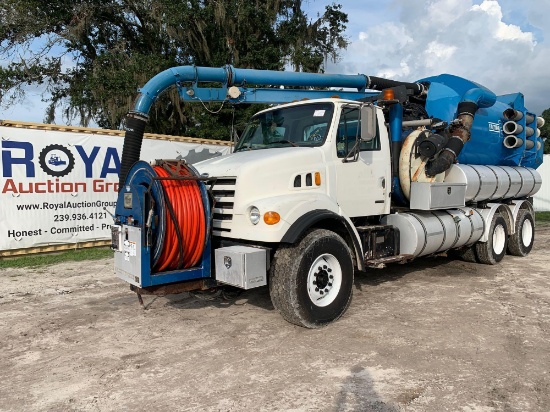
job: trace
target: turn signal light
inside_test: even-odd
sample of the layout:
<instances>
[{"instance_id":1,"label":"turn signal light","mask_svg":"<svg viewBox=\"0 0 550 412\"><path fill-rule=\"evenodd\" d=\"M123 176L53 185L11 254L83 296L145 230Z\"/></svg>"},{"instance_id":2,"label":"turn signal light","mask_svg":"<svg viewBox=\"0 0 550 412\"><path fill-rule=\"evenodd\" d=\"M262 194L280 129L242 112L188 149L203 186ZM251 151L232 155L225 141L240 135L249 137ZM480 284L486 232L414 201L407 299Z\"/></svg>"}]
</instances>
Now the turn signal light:
<instances>
[{"instance_id":1,"label":"turn signal light","mask_svg":"<svg viewBox=\"0 0 550 412\"><path fill-rule=\"evenodd\" d=\"M394 100L394 90L392 89L385 89L383 92L383 99L386 100Z\"/></svg>"},{"instance_id":2,"label":"turn signal light","mask_svg":"<svg viewBox=\"0 0 550 412\"><path fill-rule=\"evenodd\" d=\"M264 222L268 225L272 225L277 224L280 220L280 216L277 212L271 211L264 213Z\"/></svg>"},{"instance_id":3,"label":"turn signal light","mask_svg":"<svg viewBox=\"0 0 550 412\"><path fill-rule=\"evenodd\" d=\"M318 186L322 185L321 184L321 176L319 172L315 172L315 176L314 174L315 180L315 184Z\"/></svg>"}]
</instances>

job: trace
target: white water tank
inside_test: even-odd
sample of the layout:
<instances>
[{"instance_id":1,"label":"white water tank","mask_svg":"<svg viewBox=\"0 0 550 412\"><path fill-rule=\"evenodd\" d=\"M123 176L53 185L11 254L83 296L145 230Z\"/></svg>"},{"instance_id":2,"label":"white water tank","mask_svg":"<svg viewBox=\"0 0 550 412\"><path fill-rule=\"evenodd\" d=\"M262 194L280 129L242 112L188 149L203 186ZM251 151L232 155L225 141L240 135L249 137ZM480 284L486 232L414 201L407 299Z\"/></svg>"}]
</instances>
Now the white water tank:
<instances>
[{"instance_id":1,"label":"white water tank","mask_svg":"<svg viewBox=\"0 0 550 412\"><path fill-rule=\"evenodd\" d=\"M461 183L466 184L466 190L465 201L482 201L528 197L536 193L540 188L542 184L542 180L540 174L534 169L524 167L514 166L473 165L453 164L446 173L444 181L447 183Z\"/></svg>"}]
</instances>

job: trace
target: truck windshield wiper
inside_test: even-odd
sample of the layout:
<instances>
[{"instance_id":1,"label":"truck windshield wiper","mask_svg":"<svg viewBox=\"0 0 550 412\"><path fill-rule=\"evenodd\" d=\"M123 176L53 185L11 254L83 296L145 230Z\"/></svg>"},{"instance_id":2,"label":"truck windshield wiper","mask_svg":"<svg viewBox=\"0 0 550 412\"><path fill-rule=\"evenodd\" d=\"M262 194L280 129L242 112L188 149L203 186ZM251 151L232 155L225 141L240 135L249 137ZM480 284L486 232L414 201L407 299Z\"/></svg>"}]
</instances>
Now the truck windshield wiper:
<instances>
[{"instance_id":1,"label":"truck windshield wiper","mask_svg":"<svg viewBox=\"0 0 550 412\"><path fill-rule=\"evenodd\" d=\"M287 140L282 140L274 141L266 143L266 145L270 145L280 143L284 143L292 145L294 147L300 147L295 143L291 141Z\"/></svg>"}]
</instances>

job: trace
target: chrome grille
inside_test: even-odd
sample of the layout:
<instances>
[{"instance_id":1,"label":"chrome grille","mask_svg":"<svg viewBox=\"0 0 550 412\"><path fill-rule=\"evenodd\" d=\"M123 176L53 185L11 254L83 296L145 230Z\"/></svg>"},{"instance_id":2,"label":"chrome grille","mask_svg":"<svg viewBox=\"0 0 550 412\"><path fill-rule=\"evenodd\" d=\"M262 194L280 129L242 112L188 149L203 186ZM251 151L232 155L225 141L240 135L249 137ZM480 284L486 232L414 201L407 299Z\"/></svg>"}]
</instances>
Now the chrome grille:
<instances>
[{"instance_id":1,"label":"chrome grille","mask_svg":"<svg viewBox=\"0 0 550 412\"><path fill-rule=\"evenodd\" d=\"M233 217L233 212L235 192L236 182L236 177L220 177L211 185L211 189L215 202L213 213L213 230L214 234L219 234L222 232L231 232L231 224Z\"/></svg>"}]
</instances>

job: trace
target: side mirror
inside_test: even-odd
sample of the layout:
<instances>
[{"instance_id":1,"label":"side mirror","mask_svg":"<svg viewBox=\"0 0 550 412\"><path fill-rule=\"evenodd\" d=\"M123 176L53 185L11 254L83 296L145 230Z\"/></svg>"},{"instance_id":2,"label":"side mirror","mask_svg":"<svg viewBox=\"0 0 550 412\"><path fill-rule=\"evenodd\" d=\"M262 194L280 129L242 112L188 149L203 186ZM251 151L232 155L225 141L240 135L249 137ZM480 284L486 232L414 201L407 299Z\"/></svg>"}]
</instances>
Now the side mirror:
<instances>
[{"instance_id":1,"label":"side mirror","mask_svg":"<svg viewBox=\"0 0 550 412\"><path fill-rule=\"evenodd\" d=\"M373 140L376 136L376 129L377 123L376 114L376 110L375 106L371 105L366 105L361 108L361 140L367 142Z\"/></svg>"}]
</instances>

